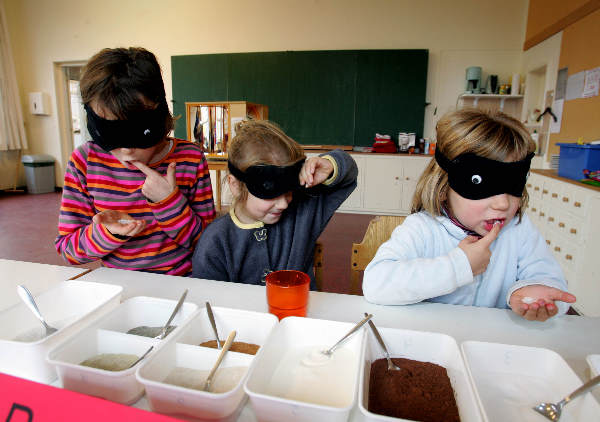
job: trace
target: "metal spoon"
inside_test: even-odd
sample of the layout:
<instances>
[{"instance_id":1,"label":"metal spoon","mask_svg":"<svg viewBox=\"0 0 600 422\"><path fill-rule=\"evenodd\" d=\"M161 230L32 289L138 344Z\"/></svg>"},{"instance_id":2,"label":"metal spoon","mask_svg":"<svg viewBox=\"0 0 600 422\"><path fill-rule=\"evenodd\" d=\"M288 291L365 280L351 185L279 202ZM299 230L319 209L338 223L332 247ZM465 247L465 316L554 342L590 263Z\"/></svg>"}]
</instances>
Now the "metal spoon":
<instances>
[{"instance_id":1,"label":"metal spoon","mask_svg":"<svg viewBox=\"0 0 600 422\"><path fill-rule=\"evenodd\" d=\"M158 335L154 338L162 340L166 337L169 326L169 325L181 307L187 295L188 291L188 289L186 289L180 298L170 316L166 323L162 329L159 335Z\"/></svg>"},{"instance_id":2,"label":"metal spoon","mask_svg":"<svg viewBox=\"0 0 600 422\"><path fill-rule=\"evenodd\" d=\"M344 341L354 333L367 322L372 318L373 314L367 314L366 317L353 327L349 332L330 348L326 350L320 352L327 356L331 356L335 349Z\"/></svg>"},{"instance_id":3,"label":"metal spoon","mask_svg":"<svg viewBox=\"0 0 600 422\"><path fill-rule=\"evenodd\" d=\"M150 346L150 348L139 358L131 365L127 369L134 367L134 366L142 360L152 351L154 346Z\"/></svg>"},{"instance_id":4,"label":"metal spoon","mask_svg":"<svg viewBox=\"0 0 600 422\"><path fill-rule=\"evenodd\" d=\"M556 404L550 403L541 403L534 407L533 409L550 420L554 421L558 421L561 415L563 407L573 399L587 392L600 383L600 374L599 376L594 377L557 403Z\"/></svg>"},{"instance_id":5,"label":"metal spoon","mask_svg":"<svg viewBox=\"0 0 600 422\"><path fill-rule=\"evenodd\" d=\"M203 387L203 391L209 391L211 386L212 381L217 369L230 347L233 342L236 335L236 331L231 331L221 350L221 351L207 378Z\"/></svg>"},{"instance_id":6,"label":"metal spoon","mask_svg":"<svg viewBox=\"0 0 600 422\"><path fill-rule=\"evenodd\" d=\"M210 303L207 300L206 304L206 308L209 320L213 330L216 340L217 345L217 349L221 349L222 347L222 343L219 337L214 317Z\"/></svg>"},{"instance_id":7,"label":"metal spoon","mask_svg":"<svg viewBox=\"0 0 600 422\"><path fill-rule=\"evenodd\" d=\"M383 350L384 351L388 366L388 371L395 370L400 370L402 369L393 362L383 340L373 321L369 320L369 325L376 339ZM369 316L366 312L364 316Z\"/></svg>"},{"instance_id":8,"label":"metal spoon","mask_svg":"<svg viewBox=\"0 0 600 422\"><path fill-rule=\"evenodd\" d=\"M45 329L45 337L59 330L47 324L45 320L41 314L33 297L29 290L23 285L18 285L17 290L18 294L24 302L25 304L40 321L43 325Z\"/></svg>"}]
</instances>

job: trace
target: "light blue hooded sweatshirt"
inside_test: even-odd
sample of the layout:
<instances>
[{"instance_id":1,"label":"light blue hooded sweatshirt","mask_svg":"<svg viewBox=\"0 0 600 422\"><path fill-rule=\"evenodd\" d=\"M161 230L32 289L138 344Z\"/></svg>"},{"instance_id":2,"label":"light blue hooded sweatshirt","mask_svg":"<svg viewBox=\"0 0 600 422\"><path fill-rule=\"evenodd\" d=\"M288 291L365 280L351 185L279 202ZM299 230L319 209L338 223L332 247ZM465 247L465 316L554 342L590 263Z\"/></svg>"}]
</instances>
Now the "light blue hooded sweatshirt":
<instances>
[{"instance_id":1,"label":"light blue hooded sweatshirt","mask_svg":"<svg viewBox=\"0 0 600 422\"><path fill-rule=\"evenodd\" d=\"M516 290L527 285L540 284L567 291L567 284L559 265L550 252L543 238L527 216L523 215L520 223L517 215L500 231L498 236L490 246L491 257L485 273L474 276L467 256L457 245L466 237L465 232L444 216L433 217L427 211L409 215L402 225L395 228L389 240L381 245L364 272L363 291L366 300L373 303L389 305L401 305L425 301L485 307L507 308L511 294ZM563 314L568 310L569 304L557 301L558 313Z\"/></svg>"}]
</instances>

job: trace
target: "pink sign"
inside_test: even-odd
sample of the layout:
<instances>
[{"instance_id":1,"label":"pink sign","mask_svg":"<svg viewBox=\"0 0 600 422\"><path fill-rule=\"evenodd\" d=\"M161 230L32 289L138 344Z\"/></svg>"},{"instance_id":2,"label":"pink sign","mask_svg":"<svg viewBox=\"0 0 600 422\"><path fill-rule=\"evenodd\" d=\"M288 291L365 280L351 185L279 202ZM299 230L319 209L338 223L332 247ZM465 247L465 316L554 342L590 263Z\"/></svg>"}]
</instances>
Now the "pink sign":
<instances>
[{"instance_id":1,"label":"pink sign","mask_svg":"<svg viewBox=\"0 0 600 422\"><path fill-rule=\"evenodd\" d=\"M59 388L7 375L0 373L0 421L13 422L35 422L50 421L73 422L139 421L158 422L173 422L179 420L170 417L123 405L106 400Z\"/></svg>"}]
</instances>

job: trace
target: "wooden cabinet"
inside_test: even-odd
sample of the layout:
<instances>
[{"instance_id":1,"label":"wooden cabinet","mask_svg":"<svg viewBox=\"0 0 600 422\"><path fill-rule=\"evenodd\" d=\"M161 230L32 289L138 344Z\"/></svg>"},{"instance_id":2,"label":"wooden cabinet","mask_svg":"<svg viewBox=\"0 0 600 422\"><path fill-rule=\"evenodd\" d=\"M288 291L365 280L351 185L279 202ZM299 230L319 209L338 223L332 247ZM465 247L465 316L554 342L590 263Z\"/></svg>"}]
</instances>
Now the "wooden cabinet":
<instances>
[{"instance_id":1,"label":"wooden cabinet","mask_svg":"<svg viewBox=\"0 0 600 422\"><path fill-rule=\"evenodd\" d=\"M600 271L596 262L598 253L594 250L595 241L600 235L600 227L595 217L600 211L600 190L553 176L550 170L532 170L527 185L530 198L527 213L544 237L548 246L561 266L568 282L570 292L577 296L577 302L572 306L579 312L587 316L600 316Z\"/></svg>"},{"instance_id":2,"label":"wooden cabinet","mask_svg":"<svg viewBox=\"0 0 600 422\"><path fill-rule=\"evenodd\" d=\"M240 121L248 117L256 119L268 119L268 107L264 105L252 103L244 101L225 101L221 102L186 102L186 119L187 139L201 144L208 156L215 155L221 156L226 155L228 142L235 134L235 124Z\"/></svg>"}]
</instances>

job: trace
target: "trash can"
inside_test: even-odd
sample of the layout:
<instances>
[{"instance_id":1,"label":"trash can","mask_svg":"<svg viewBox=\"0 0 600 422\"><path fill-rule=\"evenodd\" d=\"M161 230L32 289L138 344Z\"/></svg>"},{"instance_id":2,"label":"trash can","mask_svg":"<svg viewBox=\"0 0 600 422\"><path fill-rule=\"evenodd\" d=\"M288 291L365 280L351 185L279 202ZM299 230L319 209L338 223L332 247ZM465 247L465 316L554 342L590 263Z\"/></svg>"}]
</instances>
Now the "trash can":
<instances>
[{"instance_id":1,"label":"trash can","mask_svg":"<svg viewBox=\"0 0 600 422\"><path fill-rule=\"evenodd\" d=\"M54 192L55 188L54 157L44 154L39 154L37 155L24 155L21 160L25 168L25 173L28 193L36 194Z\"/></svg>"}]
</instances>

